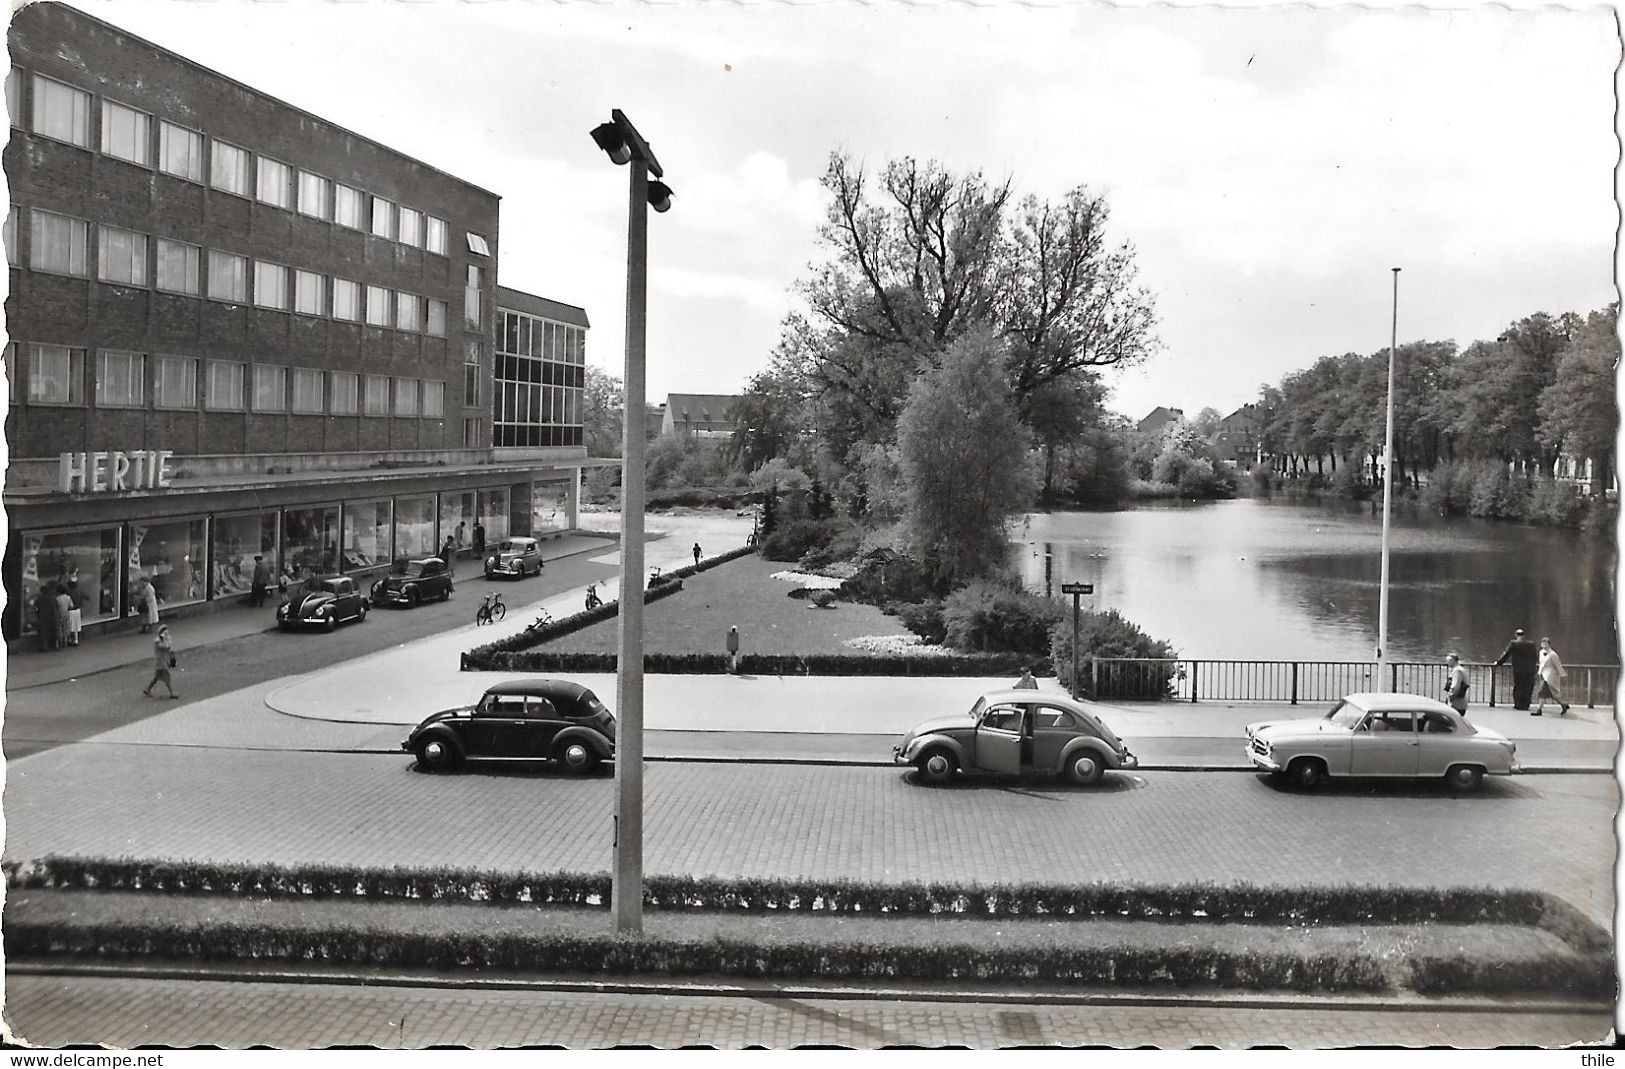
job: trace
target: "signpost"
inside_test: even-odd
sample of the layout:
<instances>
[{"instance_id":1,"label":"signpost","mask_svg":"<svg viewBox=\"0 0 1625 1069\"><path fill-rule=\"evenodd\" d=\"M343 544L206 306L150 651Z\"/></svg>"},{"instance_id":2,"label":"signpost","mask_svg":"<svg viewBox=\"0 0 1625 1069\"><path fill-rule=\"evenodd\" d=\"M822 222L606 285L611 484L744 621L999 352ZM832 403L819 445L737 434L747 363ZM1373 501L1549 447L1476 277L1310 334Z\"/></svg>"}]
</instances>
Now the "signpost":
<instances>
[{"instance_id":1,"label":"signpost","mask_svg":"<svg viewBox=\"0 0 1625 1069\"><path fill-rule=\"evenodd\" d=\"M1071 595L1073 607L1072 612L1072 654L1070 695L1076 700L1079 692L1079 650L1080 596L1093 594L1093 585L1089 583L1070 582L1062 584L1061 593Z\"/></svg>"}]
</instances>

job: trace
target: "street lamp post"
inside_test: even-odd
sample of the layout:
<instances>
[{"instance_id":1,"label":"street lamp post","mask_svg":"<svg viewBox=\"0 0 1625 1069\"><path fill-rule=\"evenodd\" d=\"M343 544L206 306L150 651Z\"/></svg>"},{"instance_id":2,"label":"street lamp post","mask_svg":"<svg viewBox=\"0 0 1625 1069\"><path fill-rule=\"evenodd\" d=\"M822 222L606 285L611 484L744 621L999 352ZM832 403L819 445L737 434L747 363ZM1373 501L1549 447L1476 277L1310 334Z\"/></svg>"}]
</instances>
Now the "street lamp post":
<instances>
[{"instance_id":1,"label":"street lamp post","mask_svg":"<svg viewBox=\"0 0 1625 1069\"><path fill-rule=\"evenodd\" d=\"M1389 673L1388 641L1390 560L1389 541L1392 483L1391 477L1394 431L1394 403L1397 336L1397 296L1400 267L1391 268L1393 275L1393 315L1387 387L1385 444L1382 464L1383 496L1379 606L1379 628L1377 654L1378 678L1375 689L1384 691L1394 689Z\"/></svg>"},{"instance_id":2,"label":"street lamp post","mask_svg":"<svg viewBox=\"0 0 1625 1069\"><path fill-rule=\"evenodd\" d=\"M622 524L622 567L618 621L618 655L616 773L612 907L618 932L639 934L642 929L643 851L644 676L643 671L645 454L647 207L663 212L669 209L672 192L662 181L649 181L650 172L658 179L664 175L647 142L619 109L612 109L612 121L596 127L590 135L618 166L630 164L623 425Z\"/></svg>"}]
</instances>

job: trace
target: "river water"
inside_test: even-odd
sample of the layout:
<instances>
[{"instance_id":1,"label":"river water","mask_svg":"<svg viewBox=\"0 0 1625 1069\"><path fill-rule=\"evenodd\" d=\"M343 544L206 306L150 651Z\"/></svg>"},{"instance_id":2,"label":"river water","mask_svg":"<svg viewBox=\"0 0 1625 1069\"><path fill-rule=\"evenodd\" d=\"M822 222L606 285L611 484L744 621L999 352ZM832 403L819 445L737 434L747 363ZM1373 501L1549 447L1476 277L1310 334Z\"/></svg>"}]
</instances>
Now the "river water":
<instances>
[{"instance_id":1,"label":"river water","mask_svg":"<svg viewBox=\"0 0 1625 1069\"><path fill-rule=\"evenodd\" d=\"M1092 582L1095 593L1082 599L1085 608L1113 608L1192 659L1369 660L1374 658L1379 615L1381 502L1309 502L1243 497L1230 501L1161 504L1114 512L1030 513L1013 533L1015 563L1030 589L1060 597L1062 582ZM1432 662L1453 649L1469 662L1497 658L1516 627L1551 638L1566 664L1617 664L1614 535L1467 519L1444 519L1413 508L1396 508L1391 527L1390 658Z\"/></svg>"}]
</instances>

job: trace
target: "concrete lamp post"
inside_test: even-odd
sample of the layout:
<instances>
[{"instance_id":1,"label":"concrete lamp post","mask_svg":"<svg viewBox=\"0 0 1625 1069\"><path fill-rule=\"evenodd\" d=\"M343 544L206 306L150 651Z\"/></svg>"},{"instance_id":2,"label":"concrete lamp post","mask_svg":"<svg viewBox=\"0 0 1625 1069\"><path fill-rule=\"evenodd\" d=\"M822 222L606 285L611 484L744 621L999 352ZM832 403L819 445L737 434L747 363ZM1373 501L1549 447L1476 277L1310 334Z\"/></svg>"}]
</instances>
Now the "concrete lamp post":
<instances>
[{"instance_id":1,"label":"concrete lamp post","mask_svg":"<svg viewBox=\"0 0 1625 1069\"><path fill-rule=\"evenodd\" d=\"M619 109L612 110L612 120L591 130L592 139L616 164L631 166L627 268L624 394L623 405L622 560L618 641L617 728L615 771L616 788L612 906L618 933L642 932L644 708L643 664L645 489L645 405L647 249L647 208L663 213L671 207L672 190L659 180L664 173L645 139Z\"/></svg>"}]
</instances>

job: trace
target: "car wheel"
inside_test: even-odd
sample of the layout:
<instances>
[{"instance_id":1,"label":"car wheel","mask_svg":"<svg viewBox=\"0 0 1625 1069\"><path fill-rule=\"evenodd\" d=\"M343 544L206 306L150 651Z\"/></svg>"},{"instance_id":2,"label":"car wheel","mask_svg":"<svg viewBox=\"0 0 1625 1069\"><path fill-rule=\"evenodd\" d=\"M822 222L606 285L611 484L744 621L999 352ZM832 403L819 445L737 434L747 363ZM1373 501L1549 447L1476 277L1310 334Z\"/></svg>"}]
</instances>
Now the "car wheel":
<instances>
[{"instance_id":1,"label":"car wheel","mask_svg":"<svg viewBox=\"0 0 1625 1069\"><path fill-rule=\"evenodd\" d=\"M359 606L358 621L364 622L370 607L364 602Z\"/></svg>"},{"instance_id":2,"label":"car wheel","mask_svg":"<svg viewBox=\"0 0 1625 1069\"><path fill-rule=\"evenodd\" d=\"M407 594L407 604L409 609L413 609L417 608L420 602L420 594L416 588L411 588Z\"/></svg>"},{"instance_id":3,"label":"car wheel","mask_svg":"<svg viewBox=\"0 0 1625 1069\"><path fill-rule=\"evenodd\" d=\"M1324 763L1314 758L1299 758L1292 761L1287 769L1289 781L1296 787L1307 790L1317 788L1327 775Z\"/></svg>"},{"instance_id":4,"label":"car wheel","mask_svg":"<svg viewBox=\"0 0 1625 1069\"><path fill-rule=\"evenodd\" d=\"M335 630L338 622L336 616L329 614L324 621L324 626L327 631L331 632Z\"/></svg>"},{"instance_id":5,"label":"car wheel","mask_svg":"<svg viewBox=\"0 0 1625 1069\"><path fill-rule=\"evenodd\" d=\"M1445 777L1447 784L1453 789L1466 792L1475 791L1479 786L1483 777L1483 770L1475 766L1465 765L1455 765L1448 770Z\"/></svg>"},{"instance_id":6,"label":"car wheel","mask_svg":"<svg viewBox=\"0 0 1625 1069\"><path fill-rule=\"evenodd\" d=\"M1076 785L1091 785L1100 781L1105 771L1105 764L1093 750L1081 749L1073 754L1069 759L1066 768L1067 777Z\"/></svg>"},{"instance_id":7,"label":"car wheel","mask_svg":"<svg viewBox=\"0 0 1625 1069\"><path fill-rule=\"evenodd\" d=\"M442 602L449 600L453 589L448 585L442 592L439 600Z\"/></svg>"},{"instance_id":8,"label":"car wheel","mask_svg":"<svg viewBox=\"0 0 1625 1069\"><path fill-rule=\"evenodd\" d=\"M922 780L933 785L944 783L951 779L958 768L957 760L951 752L941 747L925 751L916 761L916 766Z\"/></svg>"},{"instance_id":9,"label":"car wheel","mask_svg":"<svg viewBox=\"0 0 1625 1069\"><path fill-rule=\"evenodd\" d=\"M455 767L462 761L462 755L449 740L438 738L422 740L415 748L419 765L424 770L432 772L445 771Z\"/></svg>"},{"instance_id":10,"label":"car wheel","mask_svg":"<svg viewBox=\"0 0 1625 1069\"><path fill-rule=\"evenodd\" d=\"M560 745L555 752L555 760L567 772L577 775L584 774L595 768L598 762L598 756L589 745L579 740L572 740Z\"/></svg>"}]
</instances>

